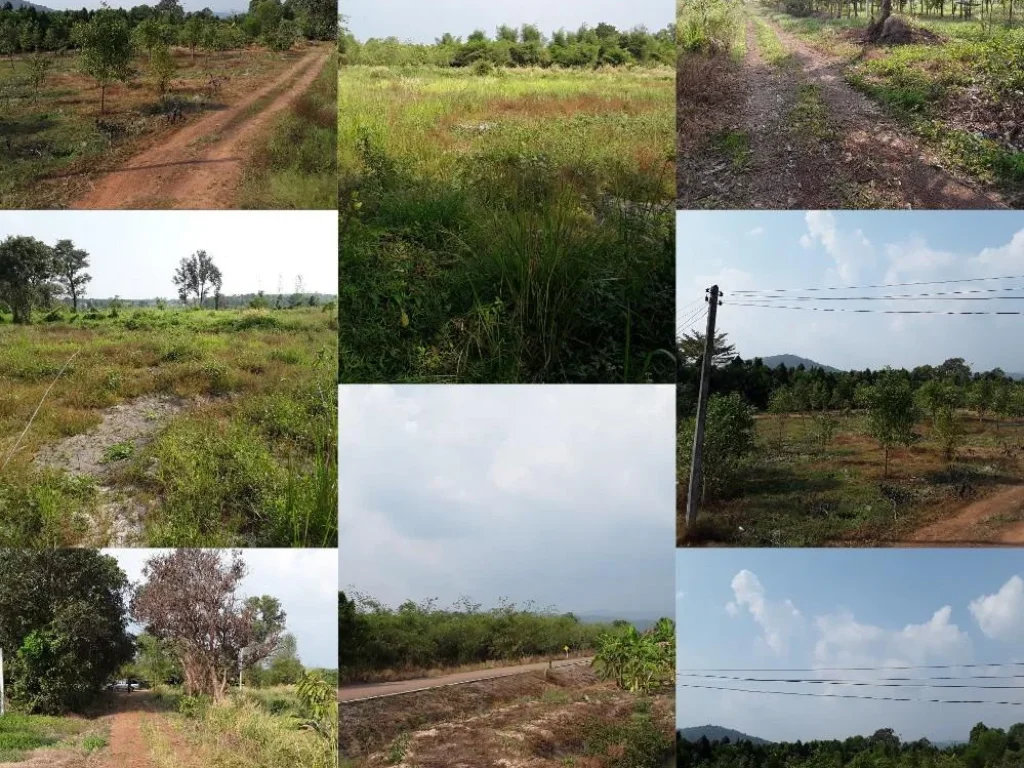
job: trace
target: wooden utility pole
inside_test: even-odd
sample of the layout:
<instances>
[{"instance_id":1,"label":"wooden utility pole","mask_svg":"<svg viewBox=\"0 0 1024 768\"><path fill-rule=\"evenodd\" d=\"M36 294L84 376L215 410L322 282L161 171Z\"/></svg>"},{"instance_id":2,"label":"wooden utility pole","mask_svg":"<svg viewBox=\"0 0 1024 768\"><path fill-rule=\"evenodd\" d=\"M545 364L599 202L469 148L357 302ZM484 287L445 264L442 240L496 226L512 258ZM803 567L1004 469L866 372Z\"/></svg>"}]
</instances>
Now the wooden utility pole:
<instances>
[{"instance_id":1,"label":"wooden utility pole","mask_svg":"<svg viewBox=\"0 0 1024 768\"><path fill-rule=\"evenodd\" d=\"M708 312L704 353L702 360L700 384L688 490L685 523L688 530L694 526L697 517L702 480L702 458L707 404L710 382L711 367L714 354L714 343L717 308L719 301L719 286L713 285L707 291Z\"/></svg>"},{"instance_id":2,"label":"wooden utility pole","mask_svg":"<svg viewBox=\"0 0 1024 768\"><path fill-rule=\"evenodd\" d=\"M4 703L5 699L4 674L3 653L2 648L0 648L0 716L5 715L5 707Z\"/></svg>"}]
</instances>

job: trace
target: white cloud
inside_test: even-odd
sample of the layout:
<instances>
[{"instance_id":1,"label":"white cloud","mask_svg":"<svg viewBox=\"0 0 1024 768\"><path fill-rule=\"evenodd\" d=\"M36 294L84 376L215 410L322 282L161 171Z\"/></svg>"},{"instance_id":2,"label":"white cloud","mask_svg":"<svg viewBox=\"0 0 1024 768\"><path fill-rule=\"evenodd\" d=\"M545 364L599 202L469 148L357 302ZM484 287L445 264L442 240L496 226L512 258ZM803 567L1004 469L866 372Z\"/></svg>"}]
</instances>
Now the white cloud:
<instances>
[{"instance_id":1,"label":"white cloud","mask_svg":"<svg viewBox=\"0 0 1024 768\"><path fill-rule=\"evenodd\" d=\"M1014 234L1010 241L1002 246L994 248L985 248L975 257L969 260L969 264L977 266L979 270L988 276L1003 276L1009 272L1019 274L1024 268L1024 228Z\"/></svg>"},{"instance_id":2,"label":"white cloud","mask_svg":"<svg viewBox=\"0 0 1024 768\"><path fill-rule=\"evenodd\" d=\"M745 569L737 573L730 584L734 594L734 600L726 605L726 611L732 616L737 616L745 608L762 629L760 640L764 645L777 655L783 655L788 648L789 642L803 628L803 617L790 600L773 601L766 598L764 588L756 574Z\"/></svg>"},{"instance_id":3,"label":"white cloud","mask_svg":"<svg viewBox=\"0 0 1024 768\"><path fill-rule=\"evenodd\" d=\"M756 226L749 231L749 235L755 237L759 236L763 234L765 230L762 226Z\"/></svg>"},{"instance_id":4,"label":"white cloud","mask_svg":"<svg viewBox=\"0 0 1024 768\"><path fill-rule=\"evenodd\" d=\"M804 214L808 232L800 237L800 244L808 250L819 243L833 259L839 280L847 284L855 282L860 270L874 262L874 252L872 244L859 228L850 232L839 231L834 213L824 211L809 211Z\"/></svg>"},{"instance_id":5,"label":"white cloud","mask_svg":"<svg viewBox=\"0 0 1024 768\"><path fill-rule=\"evenodd\" d=\"M814 664L819 667L876 667L910 665L918 665L931 661L961 662L970 657L971 647L969 635L951 622L952 610L948 605L935 612L929 620L921 624L909 624L900 630L888 630L878 626L858 622L850 611L820 616L814 621L819 634L814 649Z\"/></svg>"},{"instance_id":6,"label":"white cloud","mask_svg":"<svg viewBox=\"0 0 1024 768\"><path fill-rule=\"evenodd\" d=\"M972 615L983 633L990 638L1007 642L1015 642L1024 640L1024 580L1014 574L1000 589L996 594L979 597L971 602L969 608Z\"/></svg>"},{"instance_id":7,"label":"white cloud","mask_svg":"<svg viewBox=\"0 0 1024 768\"><path fill-rule=\"evenodd\" d=\"M901 243L887 244L886 250L889 266L884 282L890 283L897 282L908 276L922 278L934 275L958 261L956 255L952 253L934 249L922 238L918 236Z\"/></svg>"}]
</instances>

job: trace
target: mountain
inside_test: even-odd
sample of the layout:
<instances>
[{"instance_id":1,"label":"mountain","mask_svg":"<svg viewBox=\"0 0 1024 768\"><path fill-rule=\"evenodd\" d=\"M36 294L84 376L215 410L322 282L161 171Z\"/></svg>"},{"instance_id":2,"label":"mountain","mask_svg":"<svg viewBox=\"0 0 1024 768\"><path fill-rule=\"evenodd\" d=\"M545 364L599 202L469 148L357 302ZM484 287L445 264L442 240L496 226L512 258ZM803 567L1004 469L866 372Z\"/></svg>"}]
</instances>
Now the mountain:
<instances>
[{"instance_id":1,"label":"mountain","mask_svg":"<svg viewBox=\"0 0 1024 768\"><path fill-rule=\"evenodd\" d=\"M819 368L827 372L838 372L838 370L829 366L818 363L812 360L789 354L777 355L762 358L763 363L766 367L775 368L783 364L788 368L795 368L802 364L806 369Z\"/></svg>"},{"instance_id":2,"label":"mountain","mask_svg":"<svg viewBox=\"0 0 1024 768\"><path fill-rule=\"evenodd\" d=\"M52 9L23 0L0 0L0 8L6 7L7 2L11 2L12 8L16 10L23 7L28 8L35 8L36 11L41 12L54 12Z\"/></svg>"},{"instance_id":3,"label":"mountain","mask_svg":"<svg viewBox=\"0 0 1024 768\"><path fill-rule=\"evenodd\" d=\"M710 741L721 741L725 738L729 739L732 744L741 741L749 741L756 745L769 744L769 741L748 735L733 729L712 725L705 725L678 729L679 736L684 740L694 742L706 737Z\"/></svg>"}]
</instances>

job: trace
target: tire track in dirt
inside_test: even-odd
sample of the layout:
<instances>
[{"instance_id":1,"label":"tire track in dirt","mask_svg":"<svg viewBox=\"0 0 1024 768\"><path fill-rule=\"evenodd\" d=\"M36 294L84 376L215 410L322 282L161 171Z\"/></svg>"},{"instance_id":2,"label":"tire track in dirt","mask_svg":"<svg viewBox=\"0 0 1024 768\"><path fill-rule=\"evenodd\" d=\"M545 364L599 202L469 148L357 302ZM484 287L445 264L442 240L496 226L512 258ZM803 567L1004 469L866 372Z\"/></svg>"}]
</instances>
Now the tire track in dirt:
<instances>
[{"instance_id":1,"label":"tire track in dirt","mask_svg":"<svg viewBox=\"0 0 1024 768\"><path fill-rule=\"evenodd\" d=\"M229 109L205 117L177 131L164 142L133 157L121 169L106 173L95 182L91 190L70 206L76 209L143 209L156 208L219 209L230 208L251 144L269 126L273 119L313 84L330 55L330 49L318 48L304 56L276 79ZM248 115L263 99L273 99L253 115Z\"/></svg>"},{"instance_id":2,"label":"tire track in dirt","mask_svg":"<svg viewBox=\"0 0 1024 768\"><path fill-rule=\"evenodd\" d=\"M881 107L845 82L843 71L846 61L826 55L771 22L767 22L800 67L803 78L820 89L821 96L828 109L829 122L839 133L853 177L858 183L889 187L892 194L900 196L905 207L933 209L990 209L1007 207L998 195L984 190L974 183L956 178L940 166L937 159L887 117Z\"/></svg>"},{"instance_id":3,"label":"tire track in dirt","mask_svg":"<svg viewBox=\"0 0 1024 768\"><path fill-rule=\"evenodd\" d=\"M682 208L771 209L811 210L857 208L993 209L1007 207L1000 197L940 167L938 161L885 114L884 109L846 83L842 73L848 62L822 53L758 15L746 20L746 53L742 64L728 82L742 93L742 107L735 109L726 104L710 107L718 119L697 124L705 139L695 144L689 136L680 155L678 204ZM761 47L755 29L760 24L777 37L783 51L770 62ZM723 149L721 143L734 133L732 150ZM745 138L748 146L739 149L735 144Z\"/></svg>"},{"instance_id":4,"label":"tire track in dirt","mask_svg":"<svg viewBox=\"0 0 1024 768\"><path fill-rule=\"evenodd\" d=\"M970 504L961 510L953 517L932 523L914 532L908 541L896 544L907 546L961 546L1024 545L1024 519L992 530L989 522L998 522L997 518L1011 516L1018 518L1024 516L1024 485L1006 487L995 493Z\"/></svg>"}]
</instances>

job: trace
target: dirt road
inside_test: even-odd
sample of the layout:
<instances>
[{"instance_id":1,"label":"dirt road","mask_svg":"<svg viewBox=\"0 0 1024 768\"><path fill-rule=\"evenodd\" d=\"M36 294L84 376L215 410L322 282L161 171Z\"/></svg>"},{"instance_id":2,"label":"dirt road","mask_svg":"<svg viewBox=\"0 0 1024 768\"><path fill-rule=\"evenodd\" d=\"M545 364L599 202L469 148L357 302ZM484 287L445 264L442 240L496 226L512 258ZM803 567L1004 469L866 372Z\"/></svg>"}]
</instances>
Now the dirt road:
<instances>
[{"instance_id":1,"label":"dirt road","mask_svg":"<svg viewBox=\"0 0 1024 768\"><path fill-rule=\"evenodd\" d=\"M342 687L338 692L338 701L343 702L354 702L455 685L463 684L545 670L549 667L548 661L539 663L455 673L438 677L382 683L366 684ZM592 657L587 657L553 662L553 667L558 668L587 664L591 663Z\"/></svg>"},{"instance_id":2,"label":"dirt road","mask_svg":"<svg viewBox=\"0 0 1024 768\"><path fill-rule=\"evenodd\" d=\"M69 207L79 209L220 209L232 207L235 193L251 145L292 102L312 85L330 54L327 47L319 47L308 53L276 79L228 109L210 114L172 134L167 140L133 157L121 168L95 178L91 190Z\"/></svg>"},{"instance_id":3,"label":"dirt road","mask_svg":"<svg viewBox=\"0 0 1024 768\"><path fill-rule=\"evenodd\" d=\"M747 21L746 57L732 84L744 92L731 113L724 114L717 127L717 137L682 154L679 171L679 206L686 208L834 209L869 206L875 208L982 209L1007 207L999 197L941 167L938 159L884 113L883 109L846 83L842 73L848 62L825 54L759 16ZM776 36L782 51L764 50L763 40Z\"/></svg>"},{"instance_id":4,"label":"dirt road","mask_svg":"<svg viewBox=\"0 0 1024 768\"><path fill-rule=\"evenodd\" d=\"M978 501L972 503L950 518L933 523L915 532L910 540L900 544L914 546L963 546L1024 545L1024 485L1006 487Z\"/></svg>"}]
</instances>

